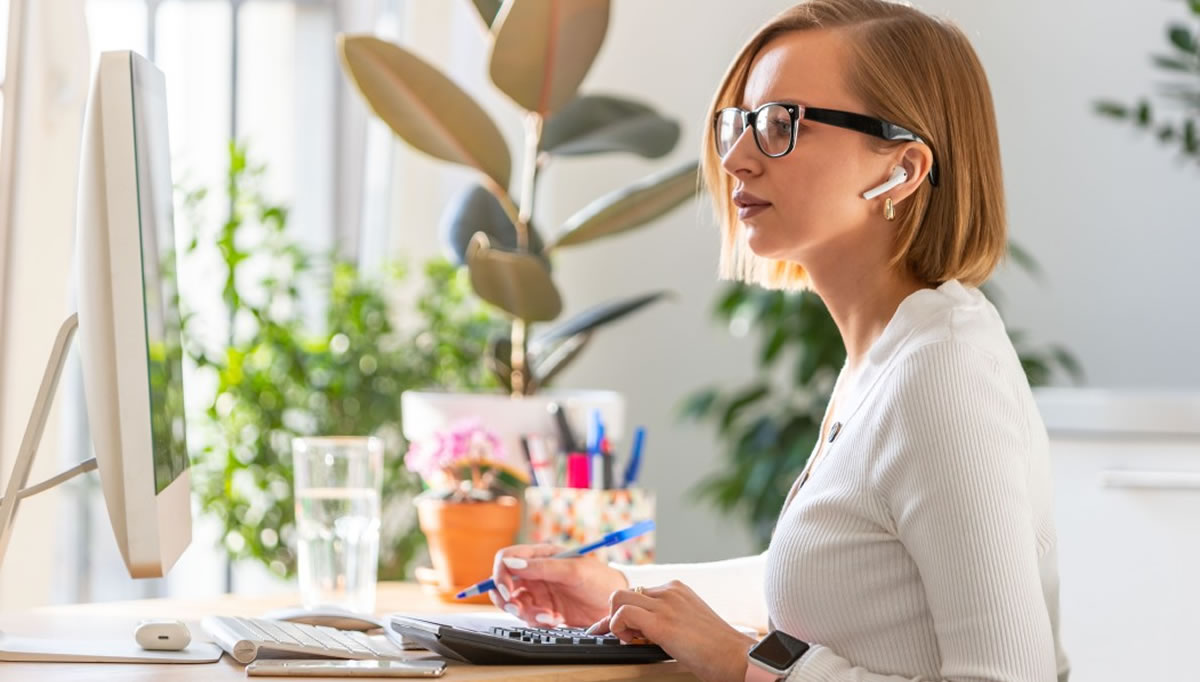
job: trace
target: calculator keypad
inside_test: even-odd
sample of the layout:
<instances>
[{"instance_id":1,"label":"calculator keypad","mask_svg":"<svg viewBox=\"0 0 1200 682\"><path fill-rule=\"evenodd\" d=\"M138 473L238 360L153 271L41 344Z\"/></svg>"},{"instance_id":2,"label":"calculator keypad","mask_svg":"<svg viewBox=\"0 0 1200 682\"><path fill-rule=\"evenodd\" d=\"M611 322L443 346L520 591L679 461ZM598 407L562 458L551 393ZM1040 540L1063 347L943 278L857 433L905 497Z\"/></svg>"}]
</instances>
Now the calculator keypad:
<instances>
[{"instance_id":1,"label":"calculator keypad","mask_svg":"<svg viewBox=\"0 0 1200 682\"><path fill-rule=\"evenodd\" d=\"M546 645L603 646L620 645L621 641L615 636L610 634L600 635L588 635L584 629L578 628L562 627L549 629L535 628L519 628L493 627L492 634L507 640Z\"/></svg>"}]
</instances>

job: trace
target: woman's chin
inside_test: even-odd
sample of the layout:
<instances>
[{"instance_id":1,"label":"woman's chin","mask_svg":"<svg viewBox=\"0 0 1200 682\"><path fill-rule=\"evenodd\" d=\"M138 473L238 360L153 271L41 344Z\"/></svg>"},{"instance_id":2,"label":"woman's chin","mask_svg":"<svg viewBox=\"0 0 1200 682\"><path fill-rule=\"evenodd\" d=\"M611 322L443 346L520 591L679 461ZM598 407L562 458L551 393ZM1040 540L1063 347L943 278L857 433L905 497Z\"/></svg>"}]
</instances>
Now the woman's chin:
<instances>
[{"instance_id":1,"label":"woman's chin","mask_svg":"<svg viewBox=\"0 0 1200 682\"><path fill-rule=\"evenodd\" d=\"M759 228L747 225L747 239L746 243L750 250L758 257L770 259L777 259L781 257L781 249Z\"/></svg>"}]
</instances>

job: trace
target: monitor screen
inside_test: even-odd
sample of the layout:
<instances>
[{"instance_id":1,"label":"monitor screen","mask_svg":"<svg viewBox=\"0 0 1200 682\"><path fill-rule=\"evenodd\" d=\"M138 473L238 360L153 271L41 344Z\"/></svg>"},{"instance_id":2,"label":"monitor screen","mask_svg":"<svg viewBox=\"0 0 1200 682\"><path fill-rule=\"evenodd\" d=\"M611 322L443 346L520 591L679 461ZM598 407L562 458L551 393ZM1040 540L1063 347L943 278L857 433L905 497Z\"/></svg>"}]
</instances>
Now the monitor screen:
<instances>
[{"instance_id":1,"label":"monitor screen","mask_svg":"<svg viewBox=\"0 0 1200 682\"><path fill-rule=\"evenodd\" d=\"M139 60L132 60L133 102L137 187L141 242L142 279L145 308L144 312L150 399L154 473L156 495L169 486L188 466L182 373L182 349L177 287L172 190L169 169L169 155L165 92L162 77Z\"/></svg>"}]
</instances>

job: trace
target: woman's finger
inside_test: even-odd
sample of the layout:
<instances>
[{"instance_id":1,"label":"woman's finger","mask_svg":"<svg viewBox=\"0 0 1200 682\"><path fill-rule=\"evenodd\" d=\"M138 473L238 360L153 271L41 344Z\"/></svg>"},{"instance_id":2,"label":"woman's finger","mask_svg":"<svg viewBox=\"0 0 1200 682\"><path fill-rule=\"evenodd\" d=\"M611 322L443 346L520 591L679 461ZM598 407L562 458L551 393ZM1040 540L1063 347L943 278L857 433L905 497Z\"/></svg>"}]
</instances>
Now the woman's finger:
<instances>
[{"instance_id":1,"label":"woman's finger","mask_svg":"<svg viewBox=\"0 0 1200 682\"><path fill-rule=\"evenodd\" d=\"M533 599L528 591L523 591L507 605L505 610L523 621L529 626L536 627L552 628L561 626L564 621L563 616L553 609L539 603Z\"/></svg>"},{"instance_id":2,"label":"woman's finger","mask_svg":"<svg viewBox=\"0 0 1200 682\"><path fill-rule=\"evenodd\" d=\"M586 629L586 634L591 635L601 635L610 633L609 624L611 616L610 615L603 618Z\"/></svg>"},{"instance_id":3,"label":"woman's finger","mask_svg":"<svg viewBox=\"0 0 1200 682\"><path fill-rule=\"evenodd\" d=\"M517 545L504 548L497 552L494 558L492 578L496 585L496 591L503 603L511 600L515 587L510 566L521 568L530 558L551 556L562 551L561 546L550 544L536 544L532 545Z\"/></svg>"},{"instance_id":4,"label":"woman's finger","mask_svg":"<svg viewBox=\"0 0 1200 682\"><path fill-rule=\"evenodd\" d=\"M487 593L492 603L498 608L503 609L508 602L508 600L503 598L499 589L492 590Z\"/></svg>"},{"instance_id":5,"label":"woman's finger","mask_svg":"<svg viewBox=\"0 0 1200 682\"><path fill-rule=\"evenodd\" d=\"M657 615L638 606L626 604L618 608L609 619L609 631L624 642L643 643L648 639L652 640L651 631L657 631L656 622Z\"/></svg>"},{"instance_id":6,"label":"woman's finger","mask_svg":"<svg viewBox=\"0 0 1200 682\"><path fill-rule=\"evenodd\" d=\"M550 587L543 583L535 581L522 581L522 587L517 589L525 596L525 603L529 603L529 608L525 611L526 620L532 624L543 627L557 627L563 624L564 620L561 608Z\"/></svg>"},{"instance_id":7,"label":"woman's finger","mask_svg":"<svg viewBox=\"0 0 1200 682\"><path fill-rule=\"evenodd\" d=\"M523 580L537 580L559 584L570 583L578 579L578 566L576 562L582 560L575 558L531 558L509 558L504 563L508 573Z\"/></svg>"},{"instance_id":8,"label":"woman's finger","mask_svg":"<svg viewBox=\"0 0 1200 682\"><path fill-rule=\"evenodd\" d=\"M637 606L645 610L652 611L657 609L656 601L651 591L656 588L645 588L644 591L626 590L617 590L612 593L609 598L610 614L614 614L621 606L628 605Z\"/></svg>"}]
</instances>

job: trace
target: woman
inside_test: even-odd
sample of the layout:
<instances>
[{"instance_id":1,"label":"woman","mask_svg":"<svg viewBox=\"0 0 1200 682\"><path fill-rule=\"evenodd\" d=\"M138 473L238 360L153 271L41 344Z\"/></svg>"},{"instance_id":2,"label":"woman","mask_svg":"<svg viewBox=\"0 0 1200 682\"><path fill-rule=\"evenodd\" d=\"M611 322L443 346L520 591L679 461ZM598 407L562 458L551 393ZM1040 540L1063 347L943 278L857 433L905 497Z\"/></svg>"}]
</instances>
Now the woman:
<instances>
[{"instance_id":1,"label":"woman","mask_svg":"<svg viewBox=\"0 0 1200 682\"><path fill-rule=\"evenodd\" d=\"M810 288L824 300L848 350L813 455L789 494L767 551L759 556L695 565L611 566L595 560L546 558L559 547L517 545L496 556L494 602L532 624L584 626L628 640L644 635L703 679L1042 681L1067 678L1067 661L1058 643L1056 546L1046 432L1001 318L976 287L990 275L1006 249L1005 211L995 118L985 74L961 30L906 6L875 0L812 0L782 13L759 31L736 58L713 99L702 170L723 227L722 274L774 288ZM755 642L727 623L769 624L791 648L766 677Z\"/></svg>"}]
</instances>

